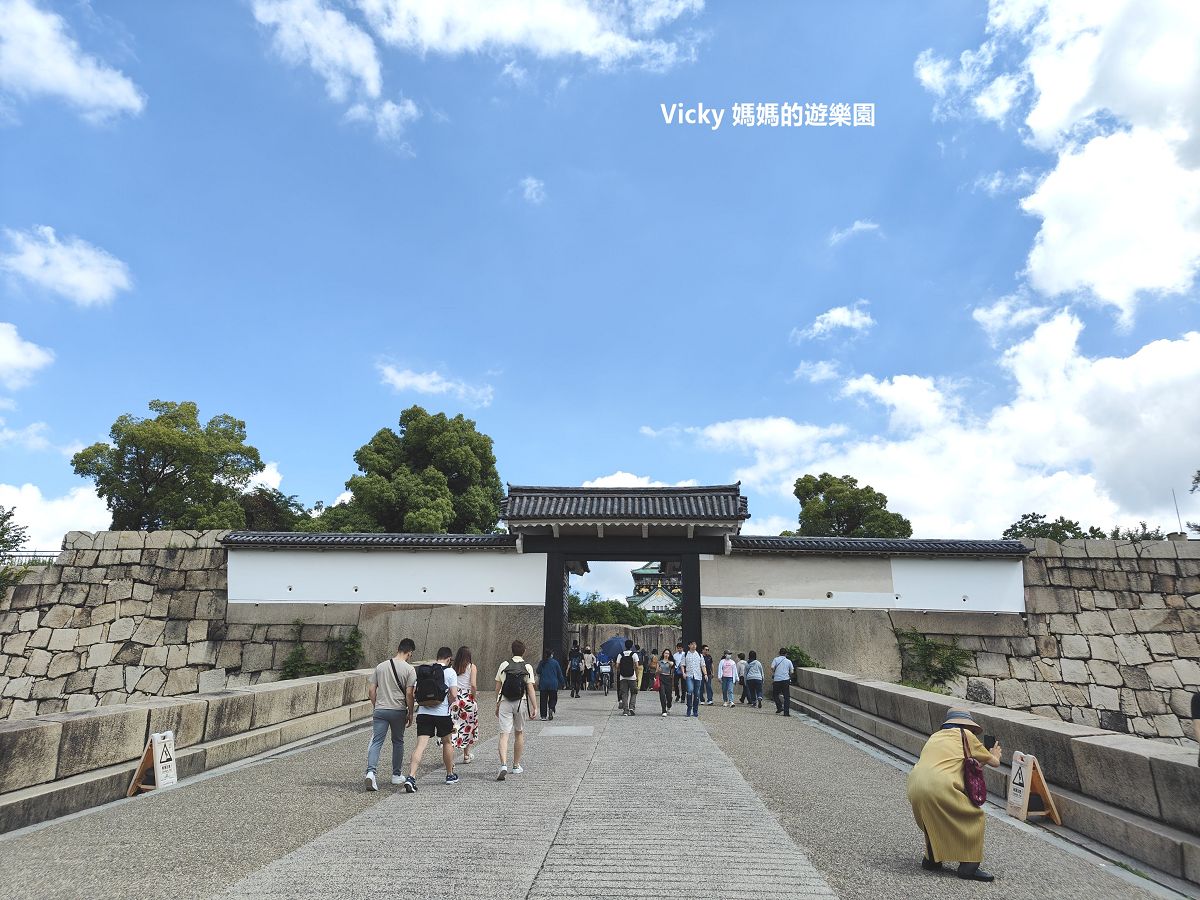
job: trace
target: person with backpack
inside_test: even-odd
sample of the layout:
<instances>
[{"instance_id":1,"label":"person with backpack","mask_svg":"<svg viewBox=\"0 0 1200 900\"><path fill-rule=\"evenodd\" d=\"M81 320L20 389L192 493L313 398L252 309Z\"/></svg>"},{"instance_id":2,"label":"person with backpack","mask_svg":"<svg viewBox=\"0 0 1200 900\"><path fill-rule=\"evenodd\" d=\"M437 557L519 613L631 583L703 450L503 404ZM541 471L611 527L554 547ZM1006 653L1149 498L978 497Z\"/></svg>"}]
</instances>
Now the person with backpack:
<instances>
[{"instance_id":1,"label":"person with backpack","mask_svg":"<svg viewBox=\"0 0 1200 900\"><path fill-rule=\"evenodd\" d=\"M658 650L655 648L643 657L644 663L642 670L641 686L640 691L648 691L652 689L654 678L657 673L659 657Z\"/></svg>"},{"instance_id":2,"label":"person with backpack","mask_svg":"<svg viewBox=\"0 0 1200 900\"><path fill-rule=\"evenodd\" d=\"M594 690L598 664L597 659L589 646L584 647L584 653L582 661L583 669L586 679L588 690Z\"/></svg>"},{"instance_id":3,"label":"person with backpack","mask_svg":"<svg viewBox=\"0 0 1200 900\"><path fill-rule=\"evenodd\" d=\"M377 766L384 740L390 729L392 745L392 784L403 784L404 729L413 723L416 671L408 661L416 645L409 637L400 641L395 656L377 665L369 678L369 697L373 706L372 719L372 737L369 745L366 771L364 779L369 790L378 791Z\"/></svg>"},{"instance_id":4,"label":"person with backpack","mask_svg":"<svg viewBox=\"0 0 1200 900\"><path fill-rule=\"evenodd\" d=\"M536 673L540 698L540 714L543 719L553 720L556 711L558 692L565 679L561 666L550 649L546 649L542 659L537 666Z\"/></svg>"},{"instance_id":5,"label":"person with backpack","mask_svg":"<svg viewBox=\"0 0 1200 900\"><path fill-rule=\"evenodd\" d=\"M578 699L582 687L583 675L583 653L580 651L578 641L573 641L568 656L568 662L569 682L571 691L570 696Z\"/></svg>"},{"instance_id":6,"label":"person with backpack","mask_svg":"<svg viewBox=\"0 0 1200 900\"><path fill-rule=\"evenodd\" d=\"M703 687L707 696L702 702L706 705L713 705L713 685L712 681L715 674L715 669L713 659L708 645L703 645L701 649L705 665L705 674Z\"/></svg>"},{"instance_id":7,"label":"person with backpack","mask_svg":"<svg viewBox=\"0 0 1200 900\"><path fill-rule=\"evenodd\" d=\"M622 710L622 716L634 716L637 697L640 660L632 640L626 639L625 648L619 655L616 662L618 681L618 692L619 704Z\"/></svg>"},{"instance_id":8,"label":"person with backpack","mask_svg":"<svg viewBox=\"0 0 1200 900\"><path fill-rule=\"evenodd\" d=\"M721 682L723 702L723 706L731 708L734 704L734 685L737 679L737 665L732 656L731 652L727 650L723 654L722 658L718 664L718 676Z\"/></svg>"},{"instance_id":9,"label":"person with backpack","mask_svg":"<svg viewBox=\"0 0 1200 900\"><path fill-rule=\"evenodd\" d=\"M750 651L745 671L746 701L751 707L762 708L762 698L764 674L762 662L758 660L756 651Z\"/></svg>"},{"instance_id":10,"label":"person with backpack","mask_svg":"<svg viewBox=\"0 0 1200 900\"><path fill-rule=\"evenodd\" d=\"M786 648L780 648L778 656L771 663L773 674L772 694L776 707L776 714L790 717L790 688L794 665L786 653Z\"/></svg>"},{"instance_id":11,"label":"person with backpack","mask_svg":"<svg viewBox=\"0 0 1200 900\"><path fill-rule=\"evenodd\" d=\"M409 774L404 781L404 788L407 793L417 792L416 776L426 745L435 736L441 740L442 757L446 772L445 784L450 785L457 784L460 778L454 771L455 748L450 738L454 730L450 709L458 698L458 677L453 665L453 652L450 647L443 646L437 652L436 662L419 665L416 669L414 696L418 711L416 715L417 741L411 757Z\"/></svg>"},{"instance_id":12,"label":"person with backpack","mask_svg":"<svg viewBox=\"0 0 1200 900\"><path fill-rule=\"evenodd\" d=\"M532 720L537 718L534 693L535 671L523 658L525 644L518 639L511 643L511 658L501 664L495 677L496 691L496 714L499 726L499 739L498 748L500 764L497 780L504 781L509 772L507 763L508 735L514 733L513 763L512 774L520 774L524 771L520 763L524 745L524 722L526 715Z\"/></svg>"}]
</instances>

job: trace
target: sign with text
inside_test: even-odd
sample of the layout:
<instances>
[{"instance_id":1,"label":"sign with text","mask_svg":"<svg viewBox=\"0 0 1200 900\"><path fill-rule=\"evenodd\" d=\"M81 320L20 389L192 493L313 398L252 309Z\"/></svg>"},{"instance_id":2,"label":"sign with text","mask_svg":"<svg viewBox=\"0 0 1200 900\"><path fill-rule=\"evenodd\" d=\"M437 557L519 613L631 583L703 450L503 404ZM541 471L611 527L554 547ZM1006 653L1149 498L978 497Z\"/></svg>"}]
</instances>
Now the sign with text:
<instances>
[{"instance_id":1,"label":"sign with text","mask_svg":"<svg viewBox=\"0 0 1200 900\"><path fill-rule=\"evenodd\" d=\"M164 732L151 734L127 793L130 797L146 792L176 784L178 780L175 755L175 742L173 730Z\"/></svg>"},{"instance_id":2,"label":"sign with text","mask_svg":"<svg viewBox=\"0 0 1200 900\"><path fill-rule=\"evenodd\" d=\"M1049 818L1057 825L1061 825L1062 821L1035 756L1017 751L1013 753L1008 788L1006 810L1009 815L1024 821L1033 816L1044 816Z\"/></svg>"}]
</instances>

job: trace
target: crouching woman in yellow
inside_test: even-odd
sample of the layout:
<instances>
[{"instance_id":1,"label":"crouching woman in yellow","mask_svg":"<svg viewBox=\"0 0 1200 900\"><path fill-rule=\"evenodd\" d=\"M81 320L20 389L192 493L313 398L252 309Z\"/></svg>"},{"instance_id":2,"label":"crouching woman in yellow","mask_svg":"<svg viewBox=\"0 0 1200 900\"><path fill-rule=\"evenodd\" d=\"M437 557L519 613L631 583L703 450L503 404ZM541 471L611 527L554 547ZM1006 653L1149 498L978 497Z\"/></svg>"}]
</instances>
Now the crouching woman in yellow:
<instances>
[{"instance_id":1,"label":"crouching woman in yellow","mask_svg":"<svg viewBox=\"0 0 1200 900\"><path fill-rule=\"evenodd\" d=\"M979 868L983 853L985 813L974 805L965 792L963 766L966 753L984 765L999 766L1001 757L1001 747L998 741L990 752L976 736L983 730L966 710L950 710L941 729L928 739L907 781L907 794L917 823L925 835L926 853L921 866L928 870L941 870L943 861L959 861L957 873L959 878L990 882L994 877Z\"/></svg>"}]
</instances>

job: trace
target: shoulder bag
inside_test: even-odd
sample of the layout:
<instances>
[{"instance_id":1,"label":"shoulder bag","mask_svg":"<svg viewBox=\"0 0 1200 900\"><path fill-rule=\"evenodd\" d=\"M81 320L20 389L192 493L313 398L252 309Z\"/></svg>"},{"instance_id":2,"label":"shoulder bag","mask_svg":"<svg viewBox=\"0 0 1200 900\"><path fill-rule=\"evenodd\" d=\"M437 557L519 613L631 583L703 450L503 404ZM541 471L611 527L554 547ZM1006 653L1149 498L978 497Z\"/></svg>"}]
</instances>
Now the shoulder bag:
<instances>
[{"instance_id":1,"label":"shoulder bag","mask_svg":"<svg viewBox=\"0 0 1200 900\"><path fill-rule=\"evenodd\" d=\"M964 791L974 806L981 807L987 799L987 788L983 770L981 763L970 755L965 729L960 729L964 754L963 769Z\"/></svg>"}]
</instances>

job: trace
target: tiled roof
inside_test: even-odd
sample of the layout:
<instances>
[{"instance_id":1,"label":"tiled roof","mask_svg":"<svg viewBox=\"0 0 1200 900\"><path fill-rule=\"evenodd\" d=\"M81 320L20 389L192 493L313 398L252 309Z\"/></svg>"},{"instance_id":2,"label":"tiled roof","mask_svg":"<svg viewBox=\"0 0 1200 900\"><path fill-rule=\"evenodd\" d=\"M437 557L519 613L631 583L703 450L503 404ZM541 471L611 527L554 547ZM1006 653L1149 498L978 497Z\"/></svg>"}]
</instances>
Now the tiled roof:
<instances>
[{"instance_id":1,"label":"tiled roof","mask_svg":"<svg viewBox=\"0 0 1200 900\"><path fill-rule=\"evenodd\" d=\"M735 522L749 518L746 499L740 495L740 484L722 486L619 488L547 487L509 485L508 494L501 506L501 518L510 523L529 522L580 522L584 523L630 521L665 522Z\"/></svg>"},{"instance_id":2,"label":"tiled roof","mask_svg":"<svg viewBox=\"0 0 1200 900\"><path fill-rule=\"evenodd\" d=\"M810 554L860 554L883 555L1023 557L1031 551L1020 541L1006 540L910 539L811 537L737 536L729 538L732 552Z\"/></svg>"},{"instance_id":3,"label":"tiled roof","mask_svg":"<svg viewBox=\"0 0 1200 900\"><path fill-rule=\"evenodd\" d=\"M517 543L516 535L500 534L474 535L450 534L356 533L311 533L234 531L220 541L227 548L287 549L292 548L316 549L415 548L450 549L496 549L515 548Z\"/></svg>"}]
</instances>

